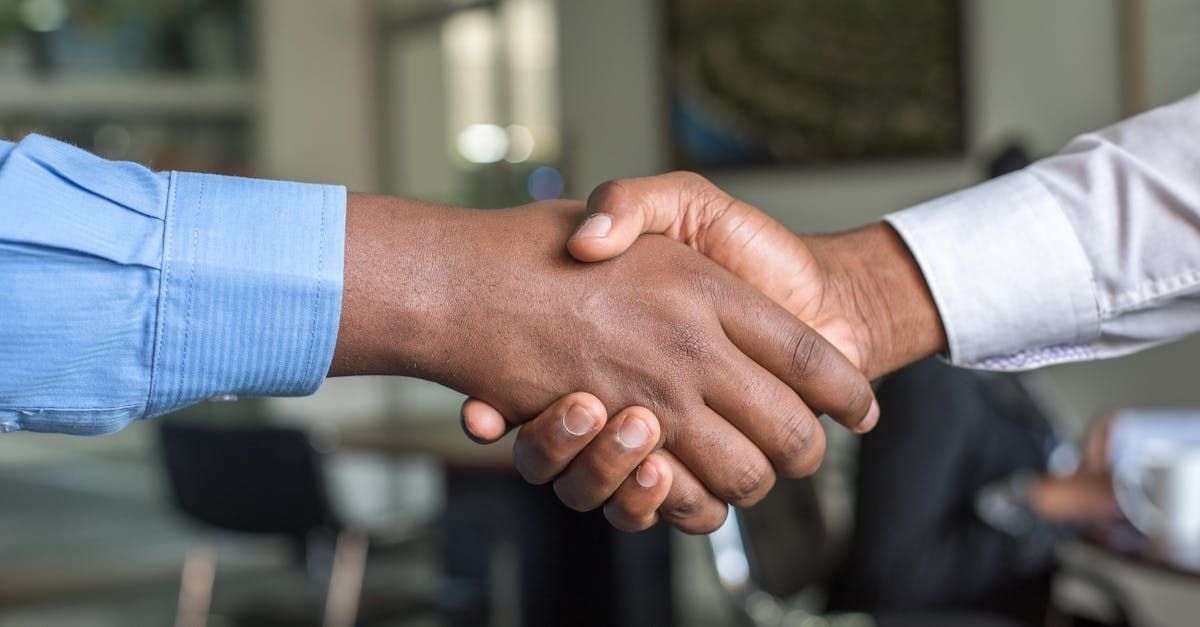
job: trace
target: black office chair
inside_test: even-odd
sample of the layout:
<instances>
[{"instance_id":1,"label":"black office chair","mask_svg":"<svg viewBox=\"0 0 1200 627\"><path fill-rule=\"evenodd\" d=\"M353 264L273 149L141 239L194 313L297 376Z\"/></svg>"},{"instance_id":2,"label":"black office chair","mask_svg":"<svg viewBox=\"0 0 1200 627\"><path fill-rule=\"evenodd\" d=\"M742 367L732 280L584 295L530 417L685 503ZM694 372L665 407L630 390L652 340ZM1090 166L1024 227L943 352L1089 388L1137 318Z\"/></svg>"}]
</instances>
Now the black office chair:
<instances>
[{"instance_id":1,"label":"black office chair","mask_svg":"<svg viewBox=\"0 0 1200 627\"><path fill-rule=\"evenodd\" d=\"M1051 614L1063 625L1088 624L1060 608L1048 607L1053 563L1053 538L1034 537L1018 540L987 529L970 517L973 488L1023 469L1042 469L1057 439L1051 417L1042 412L1019 378L968 373L931 360L911 366L887 380L878 392L885 422L862 442L858 478L857 527L846 555L834 556L812 481L784 481L756 507L735 512L721 530L710 536L718 577L747 623L759 626L799 625L817 613L829 625L1023 624ZM829 613L838 609L868 608L871 615L855 612ZM897 518L914 507L934 518L923 515ZM1021 612L1016 606L1014 585L1021 591ZM944 494L945 498L921 499L921 495ZM971 608L966 613L948 608Z\"/></svg>"},{"instance_id":2,"label":"black office chair","mask_svg":"<svg viewBox=\"0 0 1200 627\"><path fill-rule=\"evenodd\" d=\"M188 517L220 529L286 537L292 542L298 562L303 564L315 589L326 594L287 599L276 608L261 600L252 608L233 611L233 620L241 625L363 624L422 611L428 604L414 598L373 598L363 603L360 597L368 541L363 534L346 527L333 510L328 497L321 458L305 432L294 428L267 426L228 427L181 420L165 420L160 428L163 457L176 506Z\"/></svg>"},{"instance_id":3,"label":"black office chair","mask_svg":"<svg viewBox=\"0 0 1200 627\"><path fill-rule=\"evenodd\" d=\"M811 479L780 480L769 495L751 509L732 510L723 527L710 535L709 540L719 582L732 601L738 621L750 627L798 627L821 623L832 627L927 627L931 625L961 625L965 627L1020 627L1020 623L999 616L969 611L846 612L825 612L829 581L837 567L838 553L825 525L814 483Z\"/></svg>"},{"instance_id":4,"label":"black office chair","mask_svg":"<svg viewBox=\"0 0 1200 627\"><path fill-rule=\"evenodd\" d=\"M344 526L330 507L320 461L306 434L298 429L264 426L228 428L168 419L162 423L161 434L164 457L176 504L184 513L197 520L222 529L287 536L296 544L298 556L304 557L313 534L333 535Z\"/></svg>"},{"instance_id":5,"label":"black office chair","mask_svg":"<svg viewBox=\"0 0 1200 627\"><path fill-rule=\"evenodd\" d=\"M811 624L810 618L820 616L828 624L835 625L845 619L847 625L854 624L855 617L823 616L825 588L836 564L836 552L825 524L813 479L788 480L784 478L759 504L747 509L733 509L722 527L708 536L718 581L731 600L739 623L756 627Z\"/></svg>"}]
</instances>

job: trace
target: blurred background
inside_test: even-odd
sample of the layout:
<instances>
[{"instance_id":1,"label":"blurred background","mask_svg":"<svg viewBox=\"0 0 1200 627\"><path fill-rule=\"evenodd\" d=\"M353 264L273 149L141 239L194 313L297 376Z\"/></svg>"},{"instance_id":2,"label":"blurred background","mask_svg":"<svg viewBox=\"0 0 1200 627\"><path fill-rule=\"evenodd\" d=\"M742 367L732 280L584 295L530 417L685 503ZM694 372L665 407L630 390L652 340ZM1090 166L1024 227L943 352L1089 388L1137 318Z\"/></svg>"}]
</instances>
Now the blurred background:
<instances>
[{"instance_id":1,"label":"blurred background","mask_svg":"<svg viewBox=\"0 0 1200 627\"><path fill-rule=\"evenodd\" d=\"M1097 428L1125 408L1200 406L1195 366L1200 340L1194 339L1116 361L1055 367L1032 377L995 378L949 373L930 362L884 383L885 414L924 420L1009 416L1020 445L974 454L978 441L1006 442L983 425L960 440L914 442L927 466L893 468L882 451L833 427L829 457L817 479L787 485L775 502L737 519L710 539L660 530L634 535L609 532L599 516L570 513L545 489L522 487L508 463L508 443L477 448L458 433L458 394L415 380L372 378L330 381L313 398L216 401L100 439L13 434L0 437L0 626L338 624L358 623L389 625L484 625L967 624L942 612L967 612L1027 624L1192 625L1200 608L1200 570L1159 558L1127 524L1048 510L1029 498L1029 478L1078 476ZM171 169L311 181L478 207L497 207L562 196L580 198L606 179L689 167L804 233L848 228L1051 154L1073 136L1200 90L1200 4L1190 0L658 0L0 0L0 140L44 133L110 157ZM896 533L907 549L880 545L863 516L927 516ZM1042 520L1013 531L1001 510L1010 505Z\"/></svg>"}]
</instances>

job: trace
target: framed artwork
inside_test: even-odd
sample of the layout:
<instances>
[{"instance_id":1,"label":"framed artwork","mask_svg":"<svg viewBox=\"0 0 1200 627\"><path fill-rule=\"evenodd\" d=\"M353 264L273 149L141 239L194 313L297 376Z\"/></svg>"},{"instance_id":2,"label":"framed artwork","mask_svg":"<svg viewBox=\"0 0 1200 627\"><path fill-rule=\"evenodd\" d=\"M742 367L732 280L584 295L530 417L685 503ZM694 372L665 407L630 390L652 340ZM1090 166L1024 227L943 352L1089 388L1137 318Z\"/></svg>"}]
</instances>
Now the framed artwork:
<instances>
[{"instance_id":1,"label":"framed artwork","mask_svg":"<svg viewBox=\"0 0 1200 627\"><path fill-rule=\"evenodd\" d=\"M754 166L843 163L866 160L961 154L964 146L964 109L959 1L947 0L665 0L667 84L671 143L675 167L705 170Z\"/></svg>"}]
</instances>

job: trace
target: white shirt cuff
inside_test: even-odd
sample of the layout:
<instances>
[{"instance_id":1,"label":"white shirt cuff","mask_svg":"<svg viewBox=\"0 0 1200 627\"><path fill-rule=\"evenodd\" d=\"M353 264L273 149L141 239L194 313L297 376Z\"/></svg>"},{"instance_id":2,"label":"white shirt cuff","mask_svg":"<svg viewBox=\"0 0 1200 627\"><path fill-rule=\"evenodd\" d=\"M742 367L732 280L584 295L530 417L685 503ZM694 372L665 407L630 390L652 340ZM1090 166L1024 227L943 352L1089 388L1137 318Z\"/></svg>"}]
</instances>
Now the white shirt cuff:
<instances>
[{"instance_id":1,"label":"white shirt cuff","mask_svg":"<svg viewBox=\"0 0 1200 627\"><path fill-rule=\"evenodd\" d=\"M1075 232L1050 193L1029 172L1019 171L884 217L907 244L923 272L942 319L948 341L950 361L956 365L997 370L1017 370L1090 357L1087 342L1099 336L1100 317L1089 263Z\"/></svg>"}]
</instances>

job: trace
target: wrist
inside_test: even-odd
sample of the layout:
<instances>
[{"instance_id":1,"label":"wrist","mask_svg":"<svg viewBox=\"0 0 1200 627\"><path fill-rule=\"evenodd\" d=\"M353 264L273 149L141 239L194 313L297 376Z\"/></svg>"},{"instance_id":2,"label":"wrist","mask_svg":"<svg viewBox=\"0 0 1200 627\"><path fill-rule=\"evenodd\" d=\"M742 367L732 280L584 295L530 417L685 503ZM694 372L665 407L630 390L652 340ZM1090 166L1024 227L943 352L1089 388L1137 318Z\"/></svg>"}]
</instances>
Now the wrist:
<instances>
[{"instance_id":1,"label":"wrist","mask_svg":"<svg viewBox=\"0 0 1200 627\"><path fill-rule=\"evenodd\" d=\"M873 379L926 356L946 350L946 338L940 317L920 267L903 241L891 226L878 222L856 229L832 235L806 238L806 243L826 273L828 288L837 306L854 329L865 372Z\"/></svg>"},{"instance_id":2,"label":"wrist","mask_svg":"<svg viewBox=\"0 0 1200 627\"><path fill-rule=\"evenodd\" d=\"M452 281L450 276L456 268L454 251L463 248L448 240L461 230L454 226L468 212L408 199L350 193L347 203L344 284L342 313L330 376L377 374L428 377L437 355L444 350Z\"/></svg>"}]
</instances>

